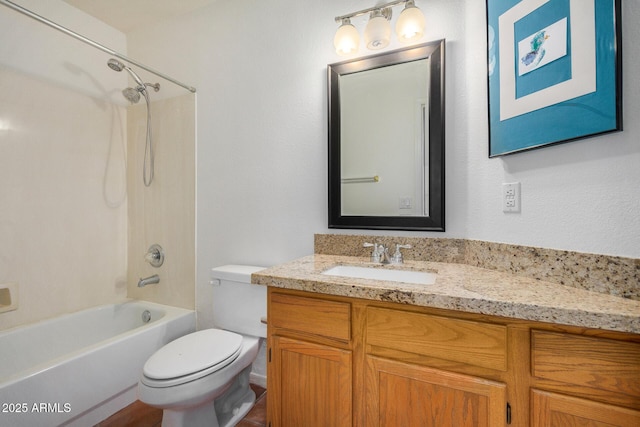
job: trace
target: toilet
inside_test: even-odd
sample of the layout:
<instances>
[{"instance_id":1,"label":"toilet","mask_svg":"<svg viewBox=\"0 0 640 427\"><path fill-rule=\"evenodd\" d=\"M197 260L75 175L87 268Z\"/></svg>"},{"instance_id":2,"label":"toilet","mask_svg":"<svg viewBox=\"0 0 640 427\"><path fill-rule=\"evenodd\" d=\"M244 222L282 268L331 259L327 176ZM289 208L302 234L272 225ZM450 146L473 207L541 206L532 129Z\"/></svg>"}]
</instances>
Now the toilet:
<instances>
[{"instance_id":1,"label":"toilet","mask_svg":"<svg viewBox=\"0 0 640 427\"><path fill-rule=\"evenodd\" d=\"M211 269L213 306L213 322L216 328L201 330L178 338L158 350L146 361L138 386L138 399L151 406L163 409L162 426L211 427L231 427L238 423L254 405L256 396L249 386L252 365L258 354L260 338L266 338L266 325L262 322L266 317L266 287L251 284L251 274L264 268L244 265L228 265Z\"/></svg>"}]
</instances>

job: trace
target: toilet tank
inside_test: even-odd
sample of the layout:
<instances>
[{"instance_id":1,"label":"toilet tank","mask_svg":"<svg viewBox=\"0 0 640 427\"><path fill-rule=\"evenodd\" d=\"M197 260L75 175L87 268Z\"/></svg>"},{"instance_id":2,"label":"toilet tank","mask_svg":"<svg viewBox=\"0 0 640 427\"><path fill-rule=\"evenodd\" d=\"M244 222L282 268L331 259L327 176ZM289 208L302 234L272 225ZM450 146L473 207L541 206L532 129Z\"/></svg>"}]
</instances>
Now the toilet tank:
<instances>
[{"instance_id":1,"label":"toilet tank","mask_svg":"<svg viewBox=\"0 0 640 427\"><path fill-rule=\"evenodd\" d=\"M257 337L266 337L266 326L260 319L266 319L267 313L267 305L266 286L251 284L251 274L265 268L263 267L240 265L225 265L211 269L211 276L213 304L213 320L215 327L235 332L244 335L249 335Z\"/></svg>"}]
</instances>

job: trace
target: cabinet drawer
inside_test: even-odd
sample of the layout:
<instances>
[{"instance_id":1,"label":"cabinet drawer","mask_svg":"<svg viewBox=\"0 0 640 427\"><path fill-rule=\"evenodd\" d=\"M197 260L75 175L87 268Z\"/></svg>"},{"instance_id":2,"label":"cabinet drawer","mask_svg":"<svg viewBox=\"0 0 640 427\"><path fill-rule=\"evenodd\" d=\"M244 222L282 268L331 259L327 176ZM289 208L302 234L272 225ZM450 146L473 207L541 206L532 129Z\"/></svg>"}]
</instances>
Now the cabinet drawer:
<instances>
[{"instance_id":1,"label":"cabinet drawer","mask_svg":"<svg viewBox=\"0 0 640 427\"><path fill-rule=\"evenodd\" d=\"M532 427L561 426L604 426L635 427L640 426L640 412L630 409L560 394L553 393L541 390L531 389L531 399Z\"/></svg>"},{"instance_id":2,"label":"cabinet drawer","mask_svg":"<svg viewBox=\"0 0 640 427\"><path fill-rule=\"evenodd\" d=\"M507 371L507 328L501 325L409 312L388 309L369 307L367 313L366 341L370 345L438 358L501 371Z\"/></svg>"},{"instance_id":3,"label":"cabinet drawer","mask_svg":"<svg viewBox=\"0 0 640 427\"><path fill-rule=\"evenodd\" d=\"M532 375L538 378L552 380L578 386L610 391L636 397L640 396L640 344L564 333L550 332L538 330L532 330Z\"/></svg>"},{"instance_id":4,"label":"cabinet drawer","mask_svg":"<svg viewBox=\"0 0 640 427\"><path fill-rule=\"evenodd\" d=\"M351 307L350 303L288 295L277 293L272 293L270 299L269 324L274 327L346 341L350 341L351 333Z\"/></svg>"}]
</instances>

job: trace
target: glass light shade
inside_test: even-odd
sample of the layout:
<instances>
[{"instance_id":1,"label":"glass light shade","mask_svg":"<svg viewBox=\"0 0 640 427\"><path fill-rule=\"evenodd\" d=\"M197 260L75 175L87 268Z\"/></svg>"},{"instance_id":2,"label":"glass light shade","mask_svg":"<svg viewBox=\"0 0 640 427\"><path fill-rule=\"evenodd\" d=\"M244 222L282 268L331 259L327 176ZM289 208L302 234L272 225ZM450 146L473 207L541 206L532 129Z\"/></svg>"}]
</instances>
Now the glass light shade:
<instances>
[{"instance_id":1,"label":"glass light shade","mask_svg":"<svg viewBox=\"0 0 640 427\"><path fill-rule=\"evenodd\" d=\"M396 23L396 32L398 39L402 42L409 42L421 38L424 33L425 26L426 24L424 15L419 8L411 5L408 5L401 13Z\"/></svg>"},{"instance_id":2,"label":"glass light shade","mask_svg":"<svg viewBox=\"0 0 640 427\"><path fill-rule=\"evenodd\" d=\"M380 15L379 16L375 16L370 19L365 28L364 37L367 48L374 50L381 49L389 45L390 41L391 31L390 25L387 19Z\"/></svg>"},{"instance_id":3,"label":"glass light shade","mask_svg":"<svg viewBox=\"0 0 640 427\"><path fill-rule=\"evenodd\" d=\"M338 54L343 56L357 52L359 44L359 34L356 28L347 20L337 29L334 39L334 46Z\"/></svg>"}]
</instances>

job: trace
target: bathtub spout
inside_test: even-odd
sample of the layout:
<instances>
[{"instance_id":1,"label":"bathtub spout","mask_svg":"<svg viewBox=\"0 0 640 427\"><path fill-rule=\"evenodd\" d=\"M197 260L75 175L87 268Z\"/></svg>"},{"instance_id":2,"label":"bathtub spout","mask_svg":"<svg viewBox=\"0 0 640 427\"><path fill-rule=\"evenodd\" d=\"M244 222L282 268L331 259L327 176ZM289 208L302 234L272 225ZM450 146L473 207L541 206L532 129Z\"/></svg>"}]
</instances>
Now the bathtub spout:
<instances>
[{"instance_id":1,"label":"bathtub spout","mask_svg":"<svg viewBox=\"0 0 640 427\"><path fill-rule=\"evenodd\" d=\"M143 287L151 284L155 284L159 283L160 279L158 275L156 274L145 278L141 278L138 283L138 287Z\"/></svg>"}]
</instances>

